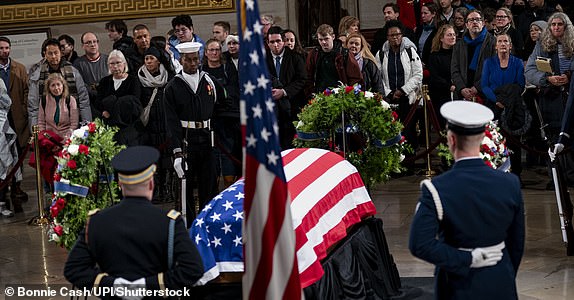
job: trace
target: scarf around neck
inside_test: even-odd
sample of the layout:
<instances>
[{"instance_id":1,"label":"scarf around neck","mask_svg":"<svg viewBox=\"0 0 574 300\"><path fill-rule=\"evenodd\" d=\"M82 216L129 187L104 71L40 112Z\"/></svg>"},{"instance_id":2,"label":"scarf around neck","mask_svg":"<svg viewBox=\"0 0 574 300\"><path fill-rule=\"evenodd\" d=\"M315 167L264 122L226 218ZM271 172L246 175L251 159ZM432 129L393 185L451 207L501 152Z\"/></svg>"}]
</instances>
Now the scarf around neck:
<instances>
[{"instance_id":1,"label":"scarf around neck","mask_svg":"<svg viewBox=\"0 0 574 300\"><path fill-rule=\"evenodd\" d=\"M363 67L363 58L360 52L358 53L356 53L358 54L354 56L360 68L360 71L362 71Z\"/></svg>"},{"instance_id":2,"label":"scarf around neck","mask_svg":"<svg viewBox=\"0 0 574 300\"><path fill-rule=\"evenodd\" d=\"M163 65L164 64L159 65L160 74L154 77L145 66L145 65L140 68L140 72L138 72L138 76L143 87L162 87L167 83L168 77L167 71Z\"/></svg>"},{"instance_id":3,"label":"scarf around neck","mask_svg":"<svg viewBox=\"0 0 574 300\"><path fill-rule=\"evenodd\" d=\"M464 38L464 42L468 44L468 46L474 47L474 51L473 56L471 62L469 66L469 69L476 71L478 66L478 60L480 53L481 47L486 37L487 33L486 27L483 27L482 31L475 40L471 39L470 35L465 35Z\"/></svg>"}]
</instances>

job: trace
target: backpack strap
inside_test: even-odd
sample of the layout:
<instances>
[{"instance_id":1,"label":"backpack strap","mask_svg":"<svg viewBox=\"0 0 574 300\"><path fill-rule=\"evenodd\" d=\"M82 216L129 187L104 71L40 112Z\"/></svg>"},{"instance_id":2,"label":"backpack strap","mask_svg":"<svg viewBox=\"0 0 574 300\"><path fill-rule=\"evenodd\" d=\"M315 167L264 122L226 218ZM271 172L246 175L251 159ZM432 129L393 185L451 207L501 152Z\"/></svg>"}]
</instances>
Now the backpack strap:
<instances>
[{"instance_id":1,"label":"backpack strap","mask_svg":"<svg viewBox=\"0 0 574 300\"><path fill-rule=\"evenodd\" d=\"M443 220L444 212L441 200L439 194L437 190L429 178L421 181L420 186L424 186L428 189L432 196L436 207L438 220L441 221Z\"/></svg>"}]
</instances>

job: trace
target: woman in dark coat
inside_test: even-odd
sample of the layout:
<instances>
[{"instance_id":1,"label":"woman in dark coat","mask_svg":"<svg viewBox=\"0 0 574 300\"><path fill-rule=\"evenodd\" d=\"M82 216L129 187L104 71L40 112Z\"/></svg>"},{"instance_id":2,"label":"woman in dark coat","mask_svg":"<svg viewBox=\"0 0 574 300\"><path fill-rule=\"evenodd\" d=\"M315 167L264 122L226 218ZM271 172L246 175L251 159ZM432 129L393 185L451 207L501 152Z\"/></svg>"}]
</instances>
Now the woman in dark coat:
<instances>
[{"instance_id":1,"label":"woman in dark coat","mask_svg":"<svg viewBox=\"0 0 574 300\"><path fill-rule=\"evenodd\" d=\"M168 201L172 195L171 191L172 167L171 158L172 154L168 149L169 144L163 94L164 88L171 79L175 75L164 49L151 46L144 53L144 64L137 72L139 81L141 85L141 101L144 112L138 123L142 133L140 138L141 144L156 148L160 153L160 158L157 163L157 170L155 180L156 184L155 199L162 201Z\"/></svg>"},{"instance_id":2,"label":"woman in dark coat","mask_svg":"<svg viewBox=\"0 0 574 300\"><path fill-rule=\"evenodd\" d=\"M353 33L347 36L346 46L353 55L357 61L361 71L365 84L362 90L368 91L377 92L384 96L384 91L381 73L376 63L376 59L367 46L368 44L363 35L359 33Z\"/></svg>"},{"instance_id":3,"label":"woman in dark coat","mask_svg":"<svg viewBox=\"0 0 574 300\"><path fill-rule=\"evenodd\" d=\"M94 106L96 111L94 117L102 118L106 125L116 126L120 129L115 138L118 143L128 146L139 145L140 132L137 128L136 124L139 120L142 111L141 96L141 86L137 77L128 74L128 64L122 52L118 50L114 50L109 54L108 61L109 70L111 74L101 79L98 86L96 102Z\"/></svg>"},{"instance_id":4,"label":"woman in dark coat","mask_svg":"<svg viewBox=\"0 0 574 300\"><path fill-rule=\"evenodd\" d=\"M429 55L428 68L430 74L429 89L429 94L431 98L436 115L442 128L444 128L445 120L439 112L442 105L448 101L453 100L451 94L455 90L451 80L450 64L453 50L453 47L457 40L457 35L453 26L448 24L445 24L440 27L432 42L431 54Z\"/></svg>"}]
</instances>

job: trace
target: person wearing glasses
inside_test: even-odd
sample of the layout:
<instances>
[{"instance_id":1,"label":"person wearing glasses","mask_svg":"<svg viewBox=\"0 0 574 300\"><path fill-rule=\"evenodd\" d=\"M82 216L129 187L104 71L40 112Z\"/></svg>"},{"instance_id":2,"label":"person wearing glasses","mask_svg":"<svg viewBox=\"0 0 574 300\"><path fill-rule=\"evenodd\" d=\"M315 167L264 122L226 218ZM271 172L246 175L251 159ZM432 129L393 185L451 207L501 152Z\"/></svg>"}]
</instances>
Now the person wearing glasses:
<instances>
[{"instance_id":1,"label":"person wearing glasses","mask_svg":"<svg viewBox=\"0 0 574 300\"><path fill-rule=\"evenodd\" d=\"M99 50L99 41L96 35L92 32L84 32L81 37L82 47L86 54L78 58L74 63L74 67L76 67L81 75L86 85L88 92L91 104L95 103L97 95L97 87L100 80L109 74L108 63L107 65L108 54L102 54ZM93 109L91 113L94 113Z\"/></svg>"},{"instance_id":2,"label":"person wearing glasses","mask_svg":"<svg viewBox=\"0 0 574 300\"><path fill-rule=\"evenodd\" d=\"M508 34L512 42L512 54L516 56L521 57L524 46L524 41L521 34L515 27L513 16L511 10L507 8L501 7L496 11L495 20L495 26L493 32L495 37L502 34Z\"/></svg>"},{"instance_id":3,"label":"person wearing glasses","mask_svg":"<svg viewBox=\"0 0 574 300\"><path fill-rule=\"evenodd\" d=\"M75 40L70 36L66 34L64 34L58 37L58 38L63 59L73 64L78 57L78 55L74 48L75 46Z\"/></svg>"},{"instance_id":4,"label":"person wearing glasses","mask_svg":"<svg viewBox=\"0 0 574 300\"><path fill-rule=\"evenodd\" d=\"M422 82L423 75L421 59L417 53L415 44L407 38L402 36L403 28L402 23L397 20L392 20L387 23L387 40L380 51L376 54L376 59L380 66L384 90L383 95L388 102L398 107L398 114L401 121L405 120L412 106L417 100L416 94ZM418 146L416 131L416 119L409 123L411 124L407 124L403 132L409 144L416 150Z\"/></svg>"},{"instance_id":5,"label":"person wearing glasses","mask_svg":"<svg viewBox=\"0 0 574 300\"><path fill-rule=\"evenodd\" d=\"M486 29L483 22L484 21L482 13L478 10L471 10L467 16L466 21L467 31L461 40L457 41L454 47L451 63L451 78L455 86L456 98L480 102L482 98L480 90L481 73L485 58L495 55L495 39Z\"/></svg>"},{"instance_id":6,"label":"person wearing glasses","mask_svg":"<svg viewBox=\"0 0 574 300\"><path fill-rule=\"evenodd\" d=\"M181 55L176 46L181 43L190 42L196 42L201 44L201 48L199 50L199 55L200 63L203 59L205 46L205 42L196 34L194 32L193 22L191 17L188 15L178 15L172 19L171 24L174 31L174 35L169 38L168 42L170 46L170 50L174 55L174 60L180 60Z\"/></svg>"}]
</instances>

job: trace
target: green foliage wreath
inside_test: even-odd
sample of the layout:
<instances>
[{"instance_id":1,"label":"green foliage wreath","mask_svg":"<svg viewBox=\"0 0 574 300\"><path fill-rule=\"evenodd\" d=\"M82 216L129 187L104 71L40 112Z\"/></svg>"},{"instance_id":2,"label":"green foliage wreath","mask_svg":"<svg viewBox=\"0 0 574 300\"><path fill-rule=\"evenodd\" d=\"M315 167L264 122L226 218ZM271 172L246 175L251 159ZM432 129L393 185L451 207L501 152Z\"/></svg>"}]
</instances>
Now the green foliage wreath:
<instances>
[{"instance_id":1,"label":"green foliage wreath","mask_svg":"<svg viewBox=\"0 0 574 300\"><path fill-rule=\"evenodd\" d=\"M403 125L398 121L396 113L391 110L389 104L378 94L360 91L360 86L343 86L333 89L328 89L319 94L315 94L313 99L302 110L298 117L299 121L295 123L298 137L294 142L296 147L311 147L328 149L340 153L357 168L366 186L370 188L375 184L388 180L391 172L401 172L402 168L400 163L404 157L403 152L407 150L401 132ZM343 152L341 133L345 127L345 145L346 153Z\"/></svg>"},{"instance_id":2,"label":"green foliage wreath","mask_svg":"<svg viewBox=\"0 0 574 300\"><path fill-rule=\"evenodd\" d=\"M50 208L51 221L48 232L49 239L59 245L70 249L74 244L80 231L85 225L88 212L94 209L107 207L118 201L118 185L113 179L113 170L109 161L124 147L116 145L114 136L118 128L105 126L101 120L97 120L75 130L57 157L58 165L54 178L55 191L52 197L52 204Z\"/></svg>"}]
</instances>

